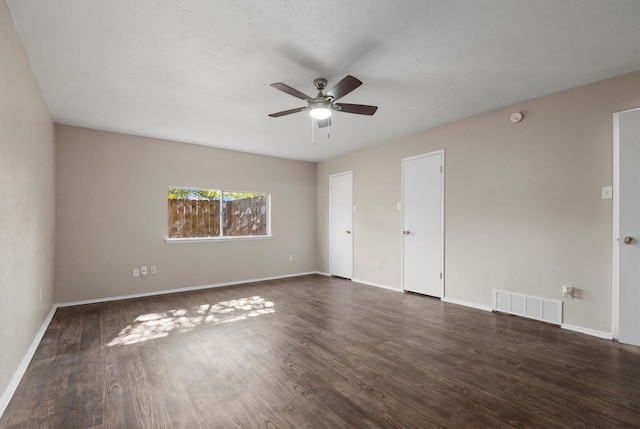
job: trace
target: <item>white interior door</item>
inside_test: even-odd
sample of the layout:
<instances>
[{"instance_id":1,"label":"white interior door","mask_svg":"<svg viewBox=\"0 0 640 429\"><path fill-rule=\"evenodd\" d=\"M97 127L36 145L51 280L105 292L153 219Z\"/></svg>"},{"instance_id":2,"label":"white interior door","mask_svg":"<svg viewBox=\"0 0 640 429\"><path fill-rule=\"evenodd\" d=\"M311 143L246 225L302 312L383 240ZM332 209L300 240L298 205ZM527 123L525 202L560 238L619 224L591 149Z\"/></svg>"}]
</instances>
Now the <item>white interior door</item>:
<instances>
[{"instance_id":1,"label":"white interior door","mask_svg":"<svg viewBox=\"0 0 640 429\"><path fill-rule=\"evenodd\" d=\"M403 230L403 289L405 290L441 298L443 297L443 178L443 171L444 151L439 151L402 160L402 208Z\"/></svg>"},{"instance_id":2,"label":"white interior door","mask_svg":"<svg viewBox=\"0 0 640 429\"><path fill-rule=\"evenodd\" d=\"M330 274L348 279L352 279L353 275L353 172L347 172L330 176L330 232L329 243L330 253L329 257L330 269Z\"/></svg>"},{"instance_id":3,"label":"white interior door","mask_svg":"<svg viewBox=\"0 0 640 429\"><path fill-rule=\"evenodd\" d=\"M614 177L614 202L614 281L614 334L621 343L640 345L640 108L614 114Z\"/></svg>"}]
</instances>

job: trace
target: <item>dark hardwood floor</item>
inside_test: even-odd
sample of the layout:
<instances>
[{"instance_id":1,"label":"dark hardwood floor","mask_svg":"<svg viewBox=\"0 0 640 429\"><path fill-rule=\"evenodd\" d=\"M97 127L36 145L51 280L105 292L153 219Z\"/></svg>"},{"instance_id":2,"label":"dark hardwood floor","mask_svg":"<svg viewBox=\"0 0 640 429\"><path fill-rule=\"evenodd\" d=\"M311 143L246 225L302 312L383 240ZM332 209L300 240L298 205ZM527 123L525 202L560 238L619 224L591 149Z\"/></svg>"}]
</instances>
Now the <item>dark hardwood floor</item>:
<instances>
[{"instance_id":1,"label":"dark hardwood floor","mask_svg":"<svg viewBox=\"0 0 640 429\"><path fill-rule=\"evenodd\" d=\"M0 420L0 427L35 428L437 428L613 428L640 427L640 349L576 333L531 320L475 310L416 295L398 293L319 275L58 309L14 397Z\"/></svg>"}]
</instances>

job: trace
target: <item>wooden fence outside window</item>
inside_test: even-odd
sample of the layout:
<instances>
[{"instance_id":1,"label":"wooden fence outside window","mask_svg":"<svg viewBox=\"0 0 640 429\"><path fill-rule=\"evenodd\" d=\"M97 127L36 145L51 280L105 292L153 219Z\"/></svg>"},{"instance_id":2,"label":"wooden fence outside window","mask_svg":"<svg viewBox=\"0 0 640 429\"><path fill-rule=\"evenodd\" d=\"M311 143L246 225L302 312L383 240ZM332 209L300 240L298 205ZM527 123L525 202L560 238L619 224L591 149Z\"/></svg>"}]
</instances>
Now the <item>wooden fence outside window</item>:
<instances>
[{"instance_id":1,"label":"wooden fence outside window","mask_svg":"<svg viewBox=\"0 0 640 429\"><path fill-rule=\"evenodd\" d=\"M267 236L267 195L259 195L255 197L223 201L215 200L168 199L169 219L169 238L224 237L253 236ZM221 235L220 222L220 211L221 207L223 227Z\"/></svg>"}]
</instances>

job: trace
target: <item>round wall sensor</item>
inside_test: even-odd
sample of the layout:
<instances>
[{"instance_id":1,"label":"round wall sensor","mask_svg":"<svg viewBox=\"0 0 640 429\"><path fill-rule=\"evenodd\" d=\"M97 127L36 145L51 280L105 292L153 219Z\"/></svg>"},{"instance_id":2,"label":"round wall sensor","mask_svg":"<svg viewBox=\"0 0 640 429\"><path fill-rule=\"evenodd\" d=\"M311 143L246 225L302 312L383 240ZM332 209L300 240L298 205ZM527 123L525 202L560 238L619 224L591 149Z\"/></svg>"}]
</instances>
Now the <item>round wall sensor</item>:
<instances>
[{"instance_id":1,"label":"round wall sensor","mask_svg":"<svg viewBox=\"0 0 640 429\"><path fill-rule=\"evenodd\" d=\"M520 112L515 112L510 116L510 120L512 123L516 123L520 122L523 118L523 114Z\"/></svg>"}]
</instances>

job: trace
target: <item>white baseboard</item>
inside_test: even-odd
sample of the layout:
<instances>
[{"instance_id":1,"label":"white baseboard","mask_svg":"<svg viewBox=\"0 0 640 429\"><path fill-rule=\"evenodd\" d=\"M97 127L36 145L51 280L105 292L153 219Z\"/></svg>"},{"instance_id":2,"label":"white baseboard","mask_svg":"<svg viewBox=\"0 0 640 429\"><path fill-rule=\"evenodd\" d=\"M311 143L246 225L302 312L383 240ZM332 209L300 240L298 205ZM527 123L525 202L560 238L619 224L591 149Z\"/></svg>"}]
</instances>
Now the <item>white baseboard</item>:
<instances>
[{"instance_id":1,"label":"white baseboard","mask_svg":"<svg viewBox=\"0 0 640 429\"><path fill-rule=\"evenodd\" d=\"M494 311L492 307L469 302L453 298L445 297L441 299L444 302L450 303L463 306L480 310L489 312Z\"/></svg>"},{"instance_id":2,"label":"white baseboard","mask_svg":"<svg viewBox=\"0 0 640 429\"><path fill-rule=\"evenodd\" d=\"M609 340L613 340L613 336L612 333L605 332L568 324L562 324L560 328L564 329L589 335Z\"/></svg>"},{"instance_id":3,"label":"white baseboard","mask_svg":"<svg viewBox=\"0 0 640 429\"><path fill-rule=\"evenodd\" d=\"M61 303L56 304L57 307L66 307L80 305L100 303L120 300L145 297L184 292L221 287L237 285L262 281L275 280L315 274L321 274L316 272L305 272L303 273L299 273L270 277L218 283L213 284L196 286L163 290L133 294L109 297Z\"/></svg>"},{"instance_id":4,"label":"white baseboard","mask_svg":"<svg viewBox=\"0 0 640 429\"><path fill-rule=\"evenodd\" d=\"M15 392L35 353L55 313L57 306L54 304L48 314L27 351L16 371L12 379L0 398L0 416L2 416Z\"/></svg>"},{"instance_id":5,"label":"white baseboard","mask_svg":"<svg viewBox=\"0 0 640 429\"><path fill-rule=\"evenodd\" d=\"M402 289L385 285L376 283L354 278L353 280L352 278L352 282L354 282L366 285L381 288L398 292L402 292Z\"/></svg>"},{"instance_id":6,"label":"white baseboard","mask_svg":"<svg viewBox=\"0 0 640 429\"><path fill-rule=\"evenodd\" d=\"M317 271L315 272L313 273L315 274L329 277L332 275L328 274L330 273Z\"/></svg>"}]
</instances>

